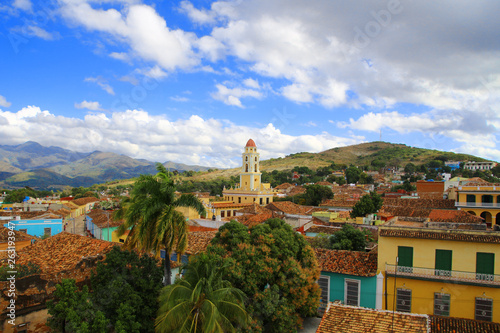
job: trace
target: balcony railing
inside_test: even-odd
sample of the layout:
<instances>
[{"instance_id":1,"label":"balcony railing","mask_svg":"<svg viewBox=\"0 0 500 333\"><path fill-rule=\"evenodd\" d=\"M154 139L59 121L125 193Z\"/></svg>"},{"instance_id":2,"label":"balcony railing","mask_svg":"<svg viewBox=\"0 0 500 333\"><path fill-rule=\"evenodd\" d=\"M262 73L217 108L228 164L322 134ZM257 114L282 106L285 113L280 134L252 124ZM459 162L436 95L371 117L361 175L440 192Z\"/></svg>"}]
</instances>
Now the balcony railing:
<instances>
[{"instance_id":1,"label":"balcony railing","mask_svg":"<svg viewBox=\"0 0 500 333\"><path fill-rule=\"evenodd\" d=\"M458 207L471 207L490 208L500 208L500 203L492 203L474 202L455 202L455 206Z\"/></svg>"},{"instance_id":2,"label":"balcony railing","mask_svg":"<svg viewBox=\"0 0 500 333\"><path fill-rule=\"evenodd\" d=\"M467 283L471 283L489 285L500 285L500 275L486 274L471 272L440 270L430 268L412 267L398 266L386 264L386 272L391 275L396 275L400 276L425 279L434 279L446 281L453 281Z\"/></svg>"}]
</instances>

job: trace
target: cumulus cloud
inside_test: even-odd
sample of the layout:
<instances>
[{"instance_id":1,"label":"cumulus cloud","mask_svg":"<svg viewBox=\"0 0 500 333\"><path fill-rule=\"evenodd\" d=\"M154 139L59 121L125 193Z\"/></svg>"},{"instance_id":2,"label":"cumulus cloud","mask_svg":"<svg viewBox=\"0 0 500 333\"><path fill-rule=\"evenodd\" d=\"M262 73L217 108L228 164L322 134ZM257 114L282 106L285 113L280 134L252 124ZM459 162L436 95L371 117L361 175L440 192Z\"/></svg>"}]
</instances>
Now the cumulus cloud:
<instances>
[{"instance_id":1,"label":"cumulus cloud","mask_svg":"<svg viewBox=\"0 0 500 333\"><path fill-rule=\"evenodd\" d=\"M180 5L180 9L183 13L187 14L190 19L194 22L201 24L212 24L216 22L216 14L212 11L204 9L199 9L195 8L191 2L187 1L182 1Z\"/></svg>"},{"instance_id":2,"label":"cumulus cloud","mask_svg":"<svg viewBox=\"0 0 500 333\"><path fill-rule=\"evenodd\" d=\"M99 102L92 102L84 100L80 103L75 103L75 108L80 109L86 109L94 111L101 111L103 110Z\"/></svg>"},{"instance_id":3,"label":"cumulus cloud","mask_svg":"<svg viewBox=\"0 0 500 333\"><path fill-rule=\"evenodd\" d=\"M7 101L5 97L1 95L0 96L0 106L5 107L10 107L11 105L11 103Z\"/></svg>"},{"instance_id":4,"label":"cumulus cloud","mask_svg":"<svg viewBox=\"0 0 500 333\"><path fill-rule=\"evenodd\" d=\"M109 114L98 113L88 114L82 119L59 116L35 106L28 106L16 112L0 112L0 128L0 142L7 144L16 144L32 140L48 146L53 145L77 151L109 151L139 158L162 162L169 160L192 164L199 164L218 167L235 167L239 165L242 148L249 138L255 139L263 159L281 156L299 151L317 152L344 145L359 143L363 138L337 137L325 132L317 135L301 135L295 136L284 134L271 123L263 127L252 127L238 125L226 120L218 119L207 119L194 115L186 119L169 120L163 116L152 115L142 110L130 110Z\"/></svg>"},{"instance_id":5,"label":"cumulus cloud","mask_svg":"<svg viewBox=\"0 0 500 333\"><path fill-rule=\"evenodd\" d=\"M98 8L99 4L82 0L61 0L61 13L70 23L80 25L89 30L106 33L120 42L125 42L130 48L130 52L147 61L152 61L165 70L174 70L178 68L190 68L198 64L199 60L191 47L197 37L192 33L177 29L173 30L168 27L164 18L159 15L153 7L143 4L129 3L120 10L113 8Z\"/></svg>"}]
</instances>

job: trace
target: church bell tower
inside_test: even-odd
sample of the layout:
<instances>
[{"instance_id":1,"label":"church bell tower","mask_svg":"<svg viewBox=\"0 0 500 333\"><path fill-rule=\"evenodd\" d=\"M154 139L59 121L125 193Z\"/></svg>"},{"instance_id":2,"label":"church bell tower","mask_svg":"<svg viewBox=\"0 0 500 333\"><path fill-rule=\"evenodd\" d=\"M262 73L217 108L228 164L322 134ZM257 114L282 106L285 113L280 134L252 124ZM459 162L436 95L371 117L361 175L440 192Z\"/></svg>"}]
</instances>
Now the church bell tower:
<instances>
[{"instance_id":1,"label":"church bell tower","mask_svg":"<svg viewBox=\"0 0 500 333\"><path fill-rule=\"evenodd\" d=\"M260 159L255 142L251 139L249 139L244 149L242 156L242 171L240 175L240 188L249 190L260 191L261 189L261 174L259 166L259 159Z\"/></svg>"}]
</instances>

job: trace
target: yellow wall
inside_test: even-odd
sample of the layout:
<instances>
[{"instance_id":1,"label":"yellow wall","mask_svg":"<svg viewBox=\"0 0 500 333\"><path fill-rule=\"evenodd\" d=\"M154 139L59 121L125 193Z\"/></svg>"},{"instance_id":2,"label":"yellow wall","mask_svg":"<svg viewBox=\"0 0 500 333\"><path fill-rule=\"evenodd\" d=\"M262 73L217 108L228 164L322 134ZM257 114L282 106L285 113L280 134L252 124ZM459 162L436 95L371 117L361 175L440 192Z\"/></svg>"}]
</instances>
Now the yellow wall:
<instances>
[{"instance_id":1,"label":"yellow wall","mask_svg":"<svg viewBox=\"0 0 500 333\"><path fill-rule=\"evenodd\" d=\"M398 246L404 246L413 247L413 267L431 268L434 269L435 265L435 249L448 250L452 250L452 270L470 272L475 272L476 266L476 253L480 252L495 253L495 269L494 274L500 274L500 244L484 243L478 243L459 241L451 241L389 237L379 237L379 249L378 266L379 270L385 270L385 263L394 265L398 251Z\"/></svg>"},{"instance_id":2,"label":"yellow wall","mask_svg":"<svg viewBox=\"0 0 500 333\"><path fill-rule=\"evenodd\" d=\"M386 276L386 264L395 265L398 252L398 246L404 246L413 247L413 267L435 269L435 249L452 250L452 271L476 272L476 252L495 253L495 261L494 274L500 275L500 244L444 240L418 239L395 237L379 236L378 256L378 269ZM443 292L451 295L450 316L474 319L475 297L493 298L493 321L500 322L500 288L493 288L486 284L478 286L453 283L445 280L436 282L423 279L411 279L397 276L397 288L406 288L412 290L412 312L417 313L434 314L434 292ZM388 276L387 281L387 308L383 297L384 309L393 310L394 286L394 277ZM464 230L460 233L469 233ZM433 275L428 278L435 278ZM472 234L482 234L476 232Z\"/></svg>"},{"instance_id":3,"label":"yellow wall","mask_svg":"<svg viewBox=\"0 0 500 333\"><path fill-rule=\"evenodd\" d=\"M450 317L456 317L474 319L475 315L475 297L493 298L493 322L500 322L500 289L496 288L477 286L448 283L402 278L398 276L396 288L412 289L412 299L411 312L423 314L434 314L434 293L442 293L450 294ZM394 277L388 277L387 282L387 289L388 293L387 298L388 307L385 307L385 297L383 297L383 309L393 310L394 290Z\"/></svg>"}]
</instances>

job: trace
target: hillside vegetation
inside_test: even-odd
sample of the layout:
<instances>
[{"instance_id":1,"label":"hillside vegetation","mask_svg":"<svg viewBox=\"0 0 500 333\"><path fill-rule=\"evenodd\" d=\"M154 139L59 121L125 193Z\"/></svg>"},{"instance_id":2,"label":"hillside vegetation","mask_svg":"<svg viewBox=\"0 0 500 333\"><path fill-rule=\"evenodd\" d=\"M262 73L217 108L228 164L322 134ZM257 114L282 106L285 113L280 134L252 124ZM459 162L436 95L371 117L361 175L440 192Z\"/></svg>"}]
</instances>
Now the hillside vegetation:
<instances>
[{"instance_id":1,"label":"hillside vegetation","mask_svg":"<svg viewBox=\"0 0 500 333\"><path fill-rule=\"evenodd\" d=\"M387 167L392 167L396 166L403 167L410 162L417 166L428 163L434 160L461 161L488 161L472 155L412 147L402 144L396 144L384 142L372 142L361 144L334 148L318 153L314 153L302 152L289 155L283 158L271 158L260 163L260 170L269 172L275 170L281 171L286 170L292 170L295 166L306 167L315 170L320 167L330 166L333 162L337 165L351 165L360 166L373 169L377 169L382 163ZM211 180L219 178L226 178L239 175L241 168L237 168L220 170L210 172L198 173L191 177L192 180Z\"/></svg>"}]
</instances>

